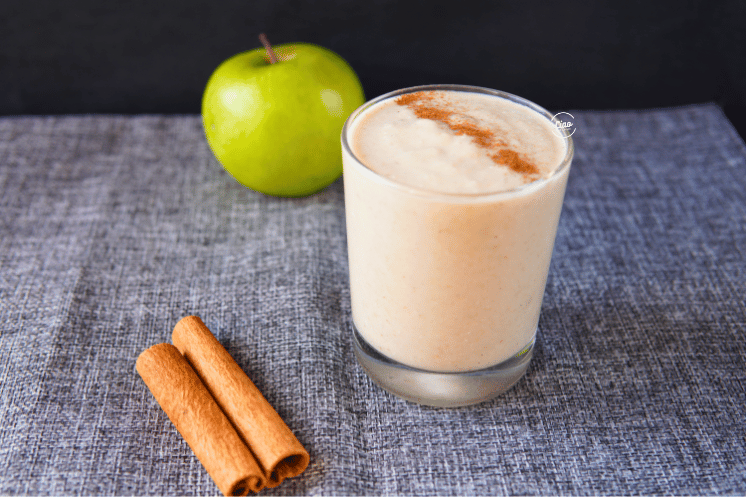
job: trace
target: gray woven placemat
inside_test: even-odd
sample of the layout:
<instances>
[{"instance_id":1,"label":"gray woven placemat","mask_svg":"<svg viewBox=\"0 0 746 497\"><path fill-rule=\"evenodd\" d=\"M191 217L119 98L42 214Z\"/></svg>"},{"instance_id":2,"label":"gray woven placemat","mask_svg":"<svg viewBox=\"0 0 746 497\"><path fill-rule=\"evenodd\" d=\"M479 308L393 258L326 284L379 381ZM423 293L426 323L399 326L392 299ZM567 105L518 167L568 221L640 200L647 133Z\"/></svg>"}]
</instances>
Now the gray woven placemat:
<instances>
[{"instance_id":1,"label":"gray woven placemat","mask_svg":"<svg viewBox=\"0 0 746 497\"><path fill-rule=\"evenodd\" d=\"M746 360L745 338L746 148L716 105L638 112L576 112L576 159L571 173L541 320L538 350L526 377L510 392L486 404L453 410L422 407L394 398L371 383L356 364L351 347L342 182L305 199L278 199L256 194L235 183L211 157L197 116L0 117L0 494L218 494L217 489L133 369L137 355L152 344L169 340L173 325L184 315L199 314L292 428L312 456L306 473L265 494L702 494L746 492Z\"/></svg>"}]
</instances>

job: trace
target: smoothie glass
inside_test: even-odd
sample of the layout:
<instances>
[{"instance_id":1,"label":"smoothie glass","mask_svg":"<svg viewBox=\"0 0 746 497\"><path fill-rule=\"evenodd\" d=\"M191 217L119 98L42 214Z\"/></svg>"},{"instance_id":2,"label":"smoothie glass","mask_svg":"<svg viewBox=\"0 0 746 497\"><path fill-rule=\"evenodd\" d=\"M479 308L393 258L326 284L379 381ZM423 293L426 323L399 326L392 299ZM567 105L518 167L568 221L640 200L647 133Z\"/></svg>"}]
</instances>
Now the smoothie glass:
<instances>
[{"instance_id":1,"label":"smoothie glass","mask_svg":"<svg viewBox=\"0 0 746 497\"><path fill-rule=\"evenodd\" d=\"M543 296L567 181L574 150L572 138L554 126L555 120L548 111L525 99L495 90L457 85L429 85L398 90L367 102L349 117L341 133L354 350L360 364L374 382L395 395L420 404L447 407L468 405L488 400L511 388L525 373L532 356ZM356 122L366 111L404 94L431 90L478 93L518 104L528 113L538 113L560 136L557 141L564 149L564 157L549 176L509 190L481 193L442 193L405 185L381 175L356 156L353 136Z\"/></svg>"}]
</instances>

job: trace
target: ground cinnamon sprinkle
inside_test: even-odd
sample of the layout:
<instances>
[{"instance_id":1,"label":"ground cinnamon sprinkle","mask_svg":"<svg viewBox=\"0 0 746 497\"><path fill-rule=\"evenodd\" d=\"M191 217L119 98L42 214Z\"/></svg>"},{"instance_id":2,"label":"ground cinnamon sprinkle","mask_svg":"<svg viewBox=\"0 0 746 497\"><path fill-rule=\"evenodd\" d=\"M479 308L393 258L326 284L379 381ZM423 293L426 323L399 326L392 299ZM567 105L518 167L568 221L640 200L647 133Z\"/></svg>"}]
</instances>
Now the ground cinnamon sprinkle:
<instances>
[{"instance_id":1,"label":"ground cinnamon sprinkle","mask_svg":"<svg viewBox=\"0 0 746 497\"><path fill-rule=\"evenodd\" d=\"M438 121L446 125L458 135L466 135L471 137L478 146L497 151L488 155L496 163L506 165L514 171L527 177L539 175L540 171L537 166L525 159L522 155L515 151L507 148L505 142L497 138L491 130L481 128L470 122L458 120L455 112L447 108L438 106L437 95L431 91L421 91L402 95L396 99L396 103L409 108L420 118Z\"/></svg>"},{"instance_id":2,"label":"ground cinnamon sprinkle","mask_svg":"<svg viewBox=\"0 0 746 497\"><path fill-rule=\"evenodd\" d=\"M491 154L490 157L496 162L508 165L512 169L517 172L523 174L536 174L539 172L537 167L533 164L525 160L519 153L509 149L501 149L495 154Z\"/></svg>"}]
</instances>

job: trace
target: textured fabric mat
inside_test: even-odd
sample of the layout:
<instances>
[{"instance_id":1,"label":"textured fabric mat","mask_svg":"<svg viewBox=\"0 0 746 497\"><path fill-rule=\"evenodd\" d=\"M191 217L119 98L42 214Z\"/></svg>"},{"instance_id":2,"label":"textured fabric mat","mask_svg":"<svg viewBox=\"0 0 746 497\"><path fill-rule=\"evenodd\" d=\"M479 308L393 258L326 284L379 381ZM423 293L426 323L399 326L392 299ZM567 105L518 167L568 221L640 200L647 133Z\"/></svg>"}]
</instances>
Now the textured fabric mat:
<instances>
[{"instance_id":1,"label":"textured fabric mat","mask_svg":"<svg viewBox=\"0 0 746 497\"><path fill-rule=\"evenodd\" d=\"M307 199L273 199L243 188L221 169L209 151L197 116L0 117L0 494L216 495L217 488L148 391L133 367L138 354L152 344L168 341L175 322L188 313L200 316L263 392L312 455L306 473L262 494L401 494L405 495L502 494L746 494L746 308L744 304L746 227L746 147L717 106L705 105L638 112L576 112L576 151L540 321L538 348L527 375L511 391L492 401L468 408L444 409L417 406L387 394L372 383L355 362L351 344L342 181Z\"/></svg>"}]
</instances>

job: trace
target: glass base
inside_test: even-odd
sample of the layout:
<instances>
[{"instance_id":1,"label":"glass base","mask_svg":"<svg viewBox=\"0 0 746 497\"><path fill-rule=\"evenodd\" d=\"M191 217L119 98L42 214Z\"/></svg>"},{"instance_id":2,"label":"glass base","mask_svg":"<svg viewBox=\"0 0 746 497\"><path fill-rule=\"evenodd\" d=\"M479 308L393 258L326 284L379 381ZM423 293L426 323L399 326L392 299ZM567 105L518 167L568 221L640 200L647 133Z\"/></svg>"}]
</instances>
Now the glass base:
<instances>
[{"instance_id":1,"label":"glass base","mask_svg":"<svg viewBox=\"0 0 746 497\"><path fill-rule=\"evenodd\" d=\"M372 380L381 387L391 393L408 401L420 404L441 407L457 407L475 404L491 399L508 390L524 375L532 357L535 339L530 342L519 354L497 365L479 371L446 373L426 371L410 367L392 360L378 352L364 340L353 323L353 343L355 354L361 366Z\"/></svg>"}]
</instances>

